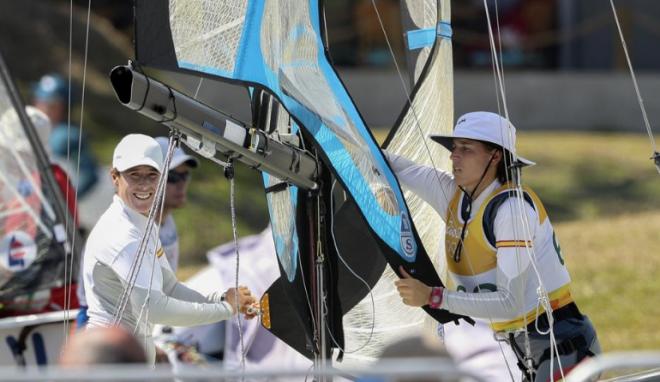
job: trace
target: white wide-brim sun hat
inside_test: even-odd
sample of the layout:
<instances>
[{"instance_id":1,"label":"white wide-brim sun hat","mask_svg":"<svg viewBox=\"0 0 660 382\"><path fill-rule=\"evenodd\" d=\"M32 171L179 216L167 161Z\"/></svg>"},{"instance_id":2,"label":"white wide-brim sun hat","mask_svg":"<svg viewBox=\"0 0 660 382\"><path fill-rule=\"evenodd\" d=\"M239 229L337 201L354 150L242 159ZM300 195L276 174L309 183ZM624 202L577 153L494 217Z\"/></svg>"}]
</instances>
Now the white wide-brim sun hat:
<instances>
[{"instance_id":1,"label":"white wide-brim sun hat","mask_svg":"<svg viewBox=\"0 0 660 382\"><path fill-rule=\"evenodd\" d=\"M514 155L515 151L516 131L515 127L506 119L495 113L479 111L465 114L458 118L454 131L450 135L440 134L432 134L428 137L442 145L450 151L452 150L453 140L459 138L475 140L492 143L505 149ZM520 166L531 166L536 163L520 156L517 156L517 164Z\"/></svg>"}]
</instances>

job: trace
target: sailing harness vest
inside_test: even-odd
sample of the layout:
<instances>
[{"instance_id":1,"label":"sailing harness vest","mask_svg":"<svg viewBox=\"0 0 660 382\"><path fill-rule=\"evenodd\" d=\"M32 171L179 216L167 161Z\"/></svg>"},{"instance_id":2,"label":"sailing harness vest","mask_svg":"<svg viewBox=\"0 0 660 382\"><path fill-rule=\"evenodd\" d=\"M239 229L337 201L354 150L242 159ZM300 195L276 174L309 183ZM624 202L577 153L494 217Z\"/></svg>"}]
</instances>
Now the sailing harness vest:
<instances>
[{"instance_id":1,"label":"sailing harness vest","mask_svg":"<svg viewBox=\"0 0 660 382\"><path fill-rule=\"evenodd\" d=\"M507 239L502 240L495 237L494 226L498 209L510 198L516 196L518 192L512 184L505 183L493 191L483 202L474 216L470 220L470 202L466 194L460 189L455 192L449 204L446 219L445 253L447 257L448 271L454 284L452 289L469 293L492 292L497 291L496 281L497 255L499 248L521 248L517 256L527 256L526 248L534 247L535 257L544 285L549 293L549 300L554 311L574 302L569 289L570 279L568 272L564 266L559 247L545 209L540 200L532 190L525 187L523 191L524 200L537 212L539 231L532 233L533 241ZM526 296L525 303L526 313L511 320L491 320L491 326L496 331L506 331L519 329L529 324L533 324L536 317L544 312L542 307L537 308L537 298L531 299ZM455 256L460 242L463 256ZM530 274L528 284L535 278ZM525 293L525 291L510 291L514 293Z\"/></svg>"}]
</instances>

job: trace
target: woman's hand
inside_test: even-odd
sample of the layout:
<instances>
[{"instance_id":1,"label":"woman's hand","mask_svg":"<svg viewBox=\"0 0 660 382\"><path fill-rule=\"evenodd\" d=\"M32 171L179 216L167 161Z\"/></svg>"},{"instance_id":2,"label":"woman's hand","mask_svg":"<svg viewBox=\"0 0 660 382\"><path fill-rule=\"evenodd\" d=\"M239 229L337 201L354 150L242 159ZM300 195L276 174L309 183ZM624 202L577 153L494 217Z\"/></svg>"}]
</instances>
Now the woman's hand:
<instances>
[{"instance_id":1,"label":"woman's hand","mask_svg":"<svg viewBox=\"0 0 660 382\"><path fill-rule=\"evenodd\" d=\"M406 272L404 268L401 265L399 269L402 276L400 280L395 281L395 284L404 304L416 307L420 307L428 304L432 289L431 287L414 278Z\"/></svg>"},{"instance_id":2,"label":"woman's hand","mask_svg":"<svg viewBox=\"0 0 660 382\"><path fill-rule=\"evenodd\" d=\"M231 305L233 312L239 312L245 315L248 320L254 317L258 314L259 305L256 300L247 287L243 286L239 286L238 289L234 288L230 288L224 293L225 301ZM236 304L238 301L238 310Z\"/></svg>"}]
</instances>

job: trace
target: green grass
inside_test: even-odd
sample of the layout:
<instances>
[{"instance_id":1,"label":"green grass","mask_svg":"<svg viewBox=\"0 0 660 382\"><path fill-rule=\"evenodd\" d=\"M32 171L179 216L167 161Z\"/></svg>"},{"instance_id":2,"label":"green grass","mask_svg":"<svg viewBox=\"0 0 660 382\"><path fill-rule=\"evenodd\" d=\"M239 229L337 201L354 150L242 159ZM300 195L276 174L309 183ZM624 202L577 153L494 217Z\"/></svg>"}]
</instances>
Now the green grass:
<instances>
[{"instance_id":1,"label":"green grass","mask_svg":"<svg viewBox=\"0 0 660 382\"><path fill-rule=\"evenodd\" d=\"M610 217L625 213L647 211L651 209L660 210L660 178L651 160L651 146L646 137L642 135L603 133L526 133L519 137L519 154L536 161L538 165L524 170L524 180L536 189L541 196L546 206L552 213L553 220L557 222L602 217Z\"/></svg>"},{"instance_id":2,"label":"green grass","mask_svg":"<svg viewBox=\"0 0 660 382\"><path fill-rule=\"evenodd\" d=\"M625 350L660 349L660 331L655 327L654 320L660 313L660 306L657 299L660 294L660 282L657 277L660 272L660 257L656 256L660 235L660 211L655 211L579 220L557 224L556 228L573 282L573 291L580 308L590 317L597 329L604 351Z\"/></svg>"}]
</instances>

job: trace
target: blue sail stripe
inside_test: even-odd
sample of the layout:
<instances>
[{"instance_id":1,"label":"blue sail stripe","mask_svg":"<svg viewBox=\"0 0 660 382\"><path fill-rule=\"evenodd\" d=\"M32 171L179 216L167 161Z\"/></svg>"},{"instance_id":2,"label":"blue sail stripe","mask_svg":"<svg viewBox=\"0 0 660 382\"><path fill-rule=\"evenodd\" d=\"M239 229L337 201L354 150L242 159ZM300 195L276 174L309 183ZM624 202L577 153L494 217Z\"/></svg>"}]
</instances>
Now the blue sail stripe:
<instances>
[{"instance_id":1,"label":"blue sail stripe","mask_svg":"<svg viewBox=\"0 0 660 382\"><path fill-rule=\"evenodd\" d=\"M407 45L409 50L414 50L432 46L435 42L437 37L451 39L453 35L451 24L444 22L439 22L436 27L433 27L413 30L406 32Z\"/></svg>"}]
</instances>

